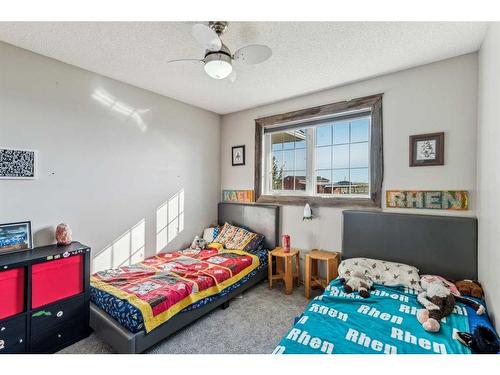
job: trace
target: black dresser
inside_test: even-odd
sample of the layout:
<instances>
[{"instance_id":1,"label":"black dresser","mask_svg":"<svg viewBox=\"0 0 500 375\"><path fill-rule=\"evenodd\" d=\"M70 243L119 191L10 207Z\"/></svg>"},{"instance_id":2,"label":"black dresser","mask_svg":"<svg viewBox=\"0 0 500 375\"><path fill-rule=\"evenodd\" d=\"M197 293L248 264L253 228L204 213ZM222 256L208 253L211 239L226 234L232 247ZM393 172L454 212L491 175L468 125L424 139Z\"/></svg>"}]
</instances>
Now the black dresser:
<instances>
[{"instance_id":1,"label":"black dresser","mask_svg":"<svg viewBox=\"0 0 500 375\"><path fill-rule=\"evenodd\" d=\"M53 353L88 336L90 332L89 323L90 269L90 248L77 242L64 246L53 245L35 248L28 251L0 255L0 305L0 343L0 353Z\"/></svg>"}]
</instances>

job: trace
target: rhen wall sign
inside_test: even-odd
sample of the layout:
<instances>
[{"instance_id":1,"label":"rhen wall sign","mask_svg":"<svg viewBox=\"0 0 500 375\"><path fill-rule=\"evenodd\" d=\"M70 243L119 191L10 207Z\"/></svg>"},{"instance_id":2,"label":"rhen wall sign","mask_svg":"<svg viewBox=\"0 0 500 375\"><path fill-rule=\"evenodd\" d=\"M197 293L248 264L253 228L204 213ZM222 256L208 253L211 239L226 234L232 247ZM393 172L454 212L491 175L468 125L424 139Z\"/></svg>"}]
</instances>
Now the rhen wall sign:
<instances>
[{"instance_id":1,"label":"rhen wall sign","mask_svg":"<svg viewBox=\"0 0 500 375\"><path fill-rule=\"evenodd\" d=\"M450 190L436 191L416 191L394 190L388 190L386 193L386 207L391 208L402 208L425 209L458 210L468 210L468 191L454 191Z\"/></svg>"}]
</instances>

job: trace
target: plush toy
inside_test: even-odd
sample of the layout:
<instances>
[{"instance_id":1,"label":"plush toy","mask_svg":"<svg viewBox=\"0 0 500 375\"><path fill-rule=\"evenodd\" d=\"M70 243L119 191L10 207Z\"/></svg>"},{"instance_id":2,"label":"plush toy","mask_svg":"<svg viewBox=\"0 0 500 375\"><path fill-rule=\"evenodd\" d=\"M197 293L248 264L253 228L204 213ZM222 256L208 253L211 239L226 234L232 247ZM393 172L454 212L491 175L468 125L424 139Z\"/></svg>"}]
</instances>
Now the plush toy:
<instances>
[{"instance_id":1,"label":"plush toy","mask_svg":"<svg viewBox=\"0 0 500 375\"><path fill-rule=\"evenodd\" d=\"M471 296L477 298L483 298L483 290L480 283L478 281L470 280L464 279L466 280L462 280L456 281L454 283L458 290L461 296Z\"/></svg>"},{"instance_id":2,"label":"plush toy","mask_svg":"<svg viewBox=\"0 0 500 375\"><path fill-rule=\"evenodd\" d=\"M445 317L451 314L455 306L456 301L466 304L476 309L478 315L484 314L485 310L483 306L469 299L453 294L445 285L440 278L432 276L426 276L421 278L420 282L423 292L418 295L418 300L425 308L417 311L417 318L427 332L438 332L440 329L440 320Z\"/></svg>"},{"instance_id":3,"label":"plush toy","mask_svg":"<svg viewBox=\"0 0 500 375\"><path fill-rule=\"evenodd\" d=\"M193 241L190 247L191 249L202 250L206 248L206 241L198 236L196 236Z\"/></svg>"},{"instance_id":4,"label":"plush toy","mask_svg":"<svg viewBox=\"0 0 500 375\"><path fill-rule=\"evenodd\" d=\"M373 282L364 274L360 272L353 272L350 276L345 275L340 279L344 284L344 291L347 293L351 293L354 291L358 291L360 296L367 299L370 295L369 290L373 290Z\"/></svg>"},{"instance_id":5,"label":"plush toy","mask_svg":"<svg viewBox=\"0 0 500 375\"><path fill-rule=\"evenodd\" d=\"M479 326L475 328L472 334L465 332L454 332L453 337L463 344L470 348L474 354L497 354L500 349L500 344L497 335L492 330L487 327L483 326Z\"/></svg>"}]
</instances>

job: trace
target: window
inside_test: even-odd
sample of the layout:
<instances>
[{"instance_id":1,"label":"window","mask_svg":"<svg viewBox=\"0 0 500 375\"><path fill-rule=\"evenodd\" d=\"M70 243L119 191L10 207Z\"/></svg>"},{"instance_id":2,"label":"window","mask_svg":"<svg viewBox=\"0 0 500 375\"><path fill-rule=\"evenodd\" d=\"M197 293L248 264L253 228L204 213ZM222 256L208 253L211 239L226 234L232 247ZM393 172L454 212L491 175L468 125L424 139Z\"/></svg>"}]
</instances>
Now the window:
<instances>
[{"instance_id":1,"label":"window","mask_svg":"<svg viewBox=\"0 0 500 375\"><path fill-rule=\"evenodd\" d=\"M279 132L268 135L267 141L271 143L271 153L269 153L270 171L269 187L271 191L284 191L289 190L306 191L306 176L307 144L306 140L307 134L307 129L300 129L295 131L283 132Z\"/></svg>"},{"instance_id":2,"label":"window","mask_svg":"<svg viewBox=\"0 0 500 375\"><path fill-rule=\"evenodd\" d=\"M316 156L315 171L315 190L317 194L350 195L369 197L369 142L370 116L354 118L350 121L333 121L312 129L315 133L315 142L314 146Z\"/></svg>"},{"instance_id":3,"label":"window","mask_svg":"<svg viewBox=\"0 0 500 375\"><path fill-rule=\"evenodd\" d=\"M255 189L258 202L291 203L302 204L306 202L327 205L350 205L379 206L382 181L382 156L381 95L303 110L256 120L256 139L258 143L256 150L256 178Z\"/></svg>"}]
</instances>

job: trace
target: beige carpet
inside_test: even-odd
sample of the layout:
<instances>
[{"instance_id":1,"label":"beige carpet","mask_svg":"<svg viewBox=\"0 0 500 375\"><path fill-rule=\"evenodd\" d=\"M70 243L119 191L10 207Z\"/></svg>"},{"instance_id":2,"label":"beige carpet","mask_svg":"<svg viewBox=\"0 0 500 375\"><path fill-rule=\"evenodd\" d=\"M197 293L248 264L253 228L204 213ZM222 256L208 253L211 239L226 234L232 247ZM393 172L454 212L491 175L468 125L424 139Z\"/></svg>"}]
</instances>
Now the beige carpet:
<instances>
[{"instance_id":1,"label":"beige carpet","mask_svg":"<svg viewBox=\"0 0 500 375\"><path fill-rule=\"evenodd\" d=\"M293 295L284 295L282 283L278 283L273 289L269 290L267 282L262 282L231 301L229 308L224 310L217 309L205 316L148 350L147 353L166 354L184 354L195 353L204 354L227 353L271 353L282 337L292 327L294 317L302 313L308 302L304 296L303 287L295 288ZM65 349L59 353L89 354L94 353L113 353L112 348L103 343L96 335L93 334L87 338Z\"/></svg>"}]
</instances>

